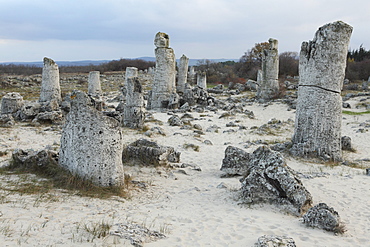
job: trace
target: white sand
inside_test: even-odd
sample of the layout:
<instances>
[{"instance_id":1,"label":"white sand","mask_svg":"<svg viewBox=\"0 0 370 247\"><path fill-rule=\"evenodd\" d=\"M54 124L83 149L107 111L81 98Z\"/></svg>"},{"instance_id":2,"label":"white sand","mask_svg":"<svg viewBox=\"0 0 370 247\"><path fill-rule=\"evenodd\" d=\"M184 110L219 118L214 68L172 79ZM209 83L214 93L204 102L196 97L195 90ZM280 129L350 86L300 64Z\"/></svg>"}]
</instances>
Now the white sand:
<instances>
[{"instance_id":1,"label":"white sand","mask_svg":"<svg viewBox=\"0 0 370 247\"><path fill-rule=\"evenodd\" d=\"M356 169L343 166L331 167L287 157L287 164L299 172L310 174L321 172L330 173L325 177L301 180L313 196L314 204L325 202L339 213L348 230L344 235L337 236L332 233L305 227L299 218L285 214L271 205L257 205L250 207L239 204L237 191L240 186L239 177L227 178L220 178L220 169L227 144L242 148L247 141L265 140L274 141L288 141L293 132L293 125L286 125L287 129L276 135L258 135L250 133L250 126L260 126L272 118L286 121L290 118L294 120L294 111L287 111L287 105L276 103L266 107L256 104L245 108L254 112L256 119L250 119L241 113L233 117L218 119L224 111L199 113L191 113L194 117L201 118L191 123L201 125L205 134L200 136L194 136L193 130L182 130L178 127L170 127L166 121L170 116L164 113L155 113L153 117L162 121L166 136L153 136L149 138L163 145L172 146L181 153L181 163L188 163L200 166L202 171L194 171L189 168L183 169L187 174L163 168L125 167L126 171L132 174L134 179L149 184L148 190L135 189L132 193L132 198L127 200L114 198L109 200L94 199L76 196L56 191L50 195L20 195L0 190L0 242L2 246L128 246L126 241L113 236L96 239L91 243L91 236L82 229L84 224L97 224L102 221L112 224L128 222L136 222L151 229L164 232L167 238L146 244L144 246L252 246L261 235L286 235L292 237L298 246L367 246L370 242L370 212L368 207L370 200L370 177L364 175L364 169ZM48 145L58 144L60 135L51 131L39 131L45 128L24 127L9 129L0 128L0 151L22 148L40 149ZM351 161L358 159L370 158L370 133L356 133L359 124L369 119L369 115L360 116L344 116L342 134L350 136L357 153L344 152L344 157ZM145 135L125 129L127 144ZM249 128L240 131L238 127L226 127L226 123L240 119L239 124ZM206 128L215 124L220 127L218 133L205 132ZM199 152L184 148L184 144L194 144L200 147ZM18 180L13 176L1 175L0 181ZM0 157L0 163L5 164L10 154ZM203 140L210 140L214 145L204 145ZM222 132L233 128L238 131L230 133ZM247 151L252 152L258 145L252 145ZM223 182L227 188L217 188ZM369 167L369 161L360 163ZM156 123L148 123L152 128Z\"/></svg>"}]
</instances>

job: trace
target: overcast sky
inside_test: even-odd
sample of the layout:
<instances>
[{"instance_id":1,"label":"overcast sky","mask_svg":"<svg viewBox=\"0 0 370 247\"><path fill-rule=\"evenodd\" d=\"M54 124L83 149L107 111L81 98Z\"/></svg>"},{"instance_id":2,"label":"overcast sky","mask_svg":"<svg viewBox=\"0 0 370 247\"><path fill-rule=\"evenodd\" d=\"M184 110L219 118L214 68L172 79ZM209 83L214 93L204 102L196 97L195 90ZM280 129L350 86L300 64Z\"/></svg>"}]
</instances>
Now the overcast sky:
<instances>
[{"instance_id":1,"label":"overcast sky","mask_svg":"<svg viewBox=\"0 0 370 247\"><path fill-rule=\"evenodd\" d=\"M357 49L362 43L365 48L370 49L370 0L196 0L0 0L0 62L31 61L41 61L46 56L58 61L93 60L131 58L146 56L154 56L154 36L159 31L167 33L170 37L170 46L174 49L177 59L183 54L193 59L239 58L256 43L265 42L270 38L279 40L279 52L290 51L299 51L302 41L312 40L317 29L324 24L341 20L353 26L350 48Z\"/></svg>"}]
</instances>

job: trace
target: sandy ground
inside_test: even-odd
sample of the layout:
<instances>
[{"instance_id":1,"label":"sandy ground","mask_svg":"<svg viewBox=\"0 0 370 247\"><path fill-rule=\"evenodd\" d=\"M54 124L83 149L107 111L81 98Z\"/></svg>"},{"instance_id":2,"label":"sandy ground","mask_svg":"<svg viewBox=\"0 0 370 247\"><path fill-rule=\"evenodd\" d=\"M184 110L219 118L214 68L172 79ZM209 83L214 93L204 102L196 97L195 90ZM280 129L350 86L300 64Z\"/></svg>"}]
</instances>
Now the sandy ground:
<instances>
[{"instance_id":1,"label":"sandy ground","mask_svg":"<svg viewBox=\"0 0 370 247\"><path fill-rule=\"evenodd\" d=\"M313 197L315 205L323 201L338 211L348 231L342 235L338 235L318 229L307 228L302 223L301 218L288 215L271 205L261 205L247 206L239 203L240 177L222 178L220 169L226 146L231 145L242 148L249 143L259 140L284 142L292 137L294 125L288 122L275 134L259 135L251 131L250 127L263 125L273 118L284 121L295 118L295 110L287 111L288 107L281 103L266 105L255 103L244 108L254 112L256 119L249 119L244 113L221 119L222 109L217 112L191 113L196 119L191 124L198 124L202 127L204 134L199 136L191 129L183 129L169 126L167 122L170 116L165 113L154 113L154 118L164 123L160 125L154 121L147 124L151 127L158 126L164 129L166 136L156 135L149 138L136 131L124 129L126 143L129 143L141 137L154 140L160 144L170 146L181 152L181 163L187 163L199 166L202 171L196 171L189 168L168 170L164 168L144 167L125 167L126 172L132 175L134 180L145 182L149 186L145 189L135 189L130 199L114 198L106 200L81 197L65 193L56 190L47 195L22 195L0 190L0 246L129 246L126 240L113 236L93 239L83 228L84 224L92 225L104 222L113 225L126 222L135 222L152 230L156 230L166 234L166 238L145 244L145 246L252 246L261 235L286 235L293 238L298 246L367 246L370 242L370 212L368 207L370 200L370 177L366 176L363 168L359 169L341 165L333 167L286 156L287 164L295 170L306 174L327 173L326 176L301 180ZM49 146L57 149L60 142L60 131L54 131L48 127L33 127L20 125L10 129L0 128L0 151L31 148L40 149ZM355 116L343 115L342 135L351 136L356 153L344 152L344 159L355 162L364 167L370 167L370 162L358 160L370 158L370 133L365 130L363 134L358 131L370 119L369 114ZM0 180L3 185L7 181L20 179L13 175L1 175ZM6 164L11 157L9 153L0 157L0 165ZM206 132L207 128L214 124L221 128L217 132ZM232 121L247 128L243 129L225 126ZM199 145L199 151L184 147L189 144ZM251 145L246 150L251 153L259 145ZM214 145L207 145L204 140L208 140Z\"/></svg>"}]
</instances>

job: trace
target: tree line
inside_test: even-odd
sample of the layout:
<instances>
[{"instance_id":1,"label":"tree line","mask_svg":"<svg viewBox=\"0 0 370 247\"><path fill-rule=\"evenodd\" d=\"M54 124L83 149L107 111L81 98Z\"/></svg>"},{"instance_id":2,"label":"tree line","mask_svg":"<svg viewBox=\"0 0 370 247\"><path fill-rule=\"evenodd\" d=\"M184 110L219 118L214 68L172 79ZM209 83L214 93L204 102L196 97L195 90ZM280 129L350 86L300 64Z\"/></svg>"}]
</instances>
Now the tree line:
<instances>
[{"instance_id":1,"label":"tree line","mask_svg":"<svg viewBox=\"0 0 370 247\"><path fill-rule=\"evenodd\" d=\"M118 60L113 60L109 62L98 65L92 65L92 64L84 66L59 66L60 73L87 73L91 71L99 71L102 73L112 71L124 71L128 67L135 67L140 70L144 70L155 66L155 62L147 61L140 59L120 59ZM10 75L25 75L42 74L42 67L31 65L23 65L7 64L5 65L0 65L0 76L5 74Z\"/></svg>"},{"instance_id":2,"label":"tree line","mask_svg":"<svg viewBox=\"0 0 370 247\"><path fill-rule=\"evenodd\" d=\"M230 82L244 83L247 79L257 80L257 72L261 67L262 57L263 51L269 47L269 42L258 43L242 55L238 62L230 61L214 63L209 60L199 60L195 70L206 71L208 83L220 83L227 84ZM146 61L141 59L119 59L98 65L76 66L59 66L60 73L87 73L91 71L99 71L102 73L110 71L123 71L128 67L136 67L140 70L144 70L155 66L155 62ZM362 80L367 80L370 75L370 50L366 50L362 45L357 49L348 51L346 71L346 78L351 81ZM284 52L279 55L279 78L285 79L289 76L298 76L299 56L297 52ZM9 65L0 65L0 75L29 75L42 73L42 67L22 65L7 64Z\"/></svg>"}]
</instances>

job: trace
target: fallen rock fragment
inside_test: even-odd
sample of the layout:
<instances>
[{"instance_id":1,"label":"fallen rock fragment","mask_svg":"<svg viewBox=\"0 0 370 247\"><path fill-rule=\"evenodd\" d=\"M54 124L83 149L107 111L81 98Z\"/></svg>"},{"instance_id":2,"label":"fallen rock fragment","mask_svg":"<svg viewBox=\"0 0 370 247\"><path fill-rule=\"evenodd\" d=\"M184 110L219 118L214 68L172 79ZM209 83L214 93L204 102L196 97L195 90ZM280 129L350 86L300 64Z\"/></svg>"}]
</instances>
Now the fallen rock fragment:
<instances>
[{"instance_id":1,"label":"fallen rock fragment","mask_svg":"<svg viewBox=\"0 0 370 247\"><path fill-rule=\"evenodd\" d=\"M290 237L284 236L266 235L265 235L258 238L258 242L255 245L255 247L296 247L295 241Z\"/></svg>"},{"instance_id":2,"label":"fallen rock fragment","mask_svg":"<svg viewBox=\"0 0 370 247\"><path fill-rule=\"evenodd\" d=\"M241 186L242 199L247 203L272 203L282 207L291 214L298 216L305 213L312 205L312 196L303 185L296 173L286 163L282 155L278 152L273 151L266 146L262 146L255 150L250 159L246 175L241 180L242 185Z\"/></svg>"},{"instance_id":3,"label":"fallen rock fragment","mask_svg":"<svg viewBox=\"0 0 370 247\"><path fill-rule=\"evenodd\" d=\"M344 233L345 229L343 224L341 222L338 212L337 212L331 207L330 207L325 203L319 203L319 204L309 209L305 215L303 215L303 222L305 225L310 227L322 229L336 233Z\"/></svg>"}]
</instances>

